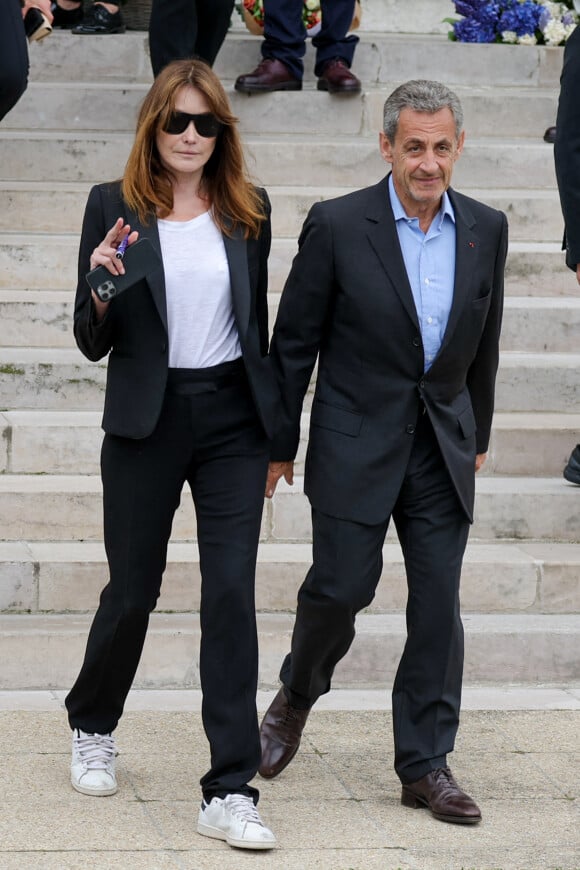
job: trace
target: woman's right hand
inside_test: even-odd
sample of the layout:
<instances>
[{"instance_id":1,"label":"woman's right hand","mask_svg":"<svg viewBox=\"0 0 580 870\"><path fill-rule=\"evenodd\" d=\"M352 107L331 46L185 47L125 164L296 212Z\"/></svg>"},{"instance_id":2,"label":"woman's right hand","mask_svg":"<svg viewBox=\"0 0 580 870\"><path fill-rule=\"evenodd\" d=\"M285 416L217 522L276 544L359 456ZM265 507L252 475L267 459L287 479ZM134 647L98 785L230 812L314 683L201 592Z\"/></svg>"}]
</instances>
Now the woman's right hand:
<instances>
[{"instance_id":1,"label":"woman's right hand","mask_svg":"<svg viewBox=\"0 0 580 870\"><path fill-rule=\"evenodd\" d=\"M90 270L103 266L113 275L120 275L125 273L123 260L116 257L117 250L122 240L128 235L128 245L134 244L138 237L138 231L131 232L130 224L125 224L123 218L118 218L115 224L107 233L103 240L93 251L90 258ZM99 321L103 318L111 302L103 302L93 290L92 295Z\"/></svg>"}]
</instances>

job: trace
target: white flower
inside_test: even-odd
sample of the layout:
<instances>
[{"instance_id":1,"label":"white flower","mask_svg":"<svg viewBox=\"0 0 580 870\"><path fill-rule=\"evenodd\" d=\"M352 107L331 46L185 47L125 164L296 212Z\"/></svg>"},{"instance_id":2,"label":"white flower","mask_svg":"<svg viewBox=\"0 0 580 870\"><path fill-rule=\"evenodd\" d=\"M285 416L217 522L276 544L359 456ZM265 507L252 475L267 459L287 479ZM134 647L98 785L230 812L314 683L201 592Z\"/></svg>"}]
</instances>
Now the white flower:
<instances>
[{"instance_id":1,"label":"white flower","mask_svg":"<svg viewBox=\"0 0 580 870\"><path fill-rule=\"evenodd\" d=\"M318 10L319 6L319 0L305 0L305 4L306 8L310 11L314 11Z\"/></svg>"},{"instance_id":2,"label":"white flower","mask_svg":"<svg viewBox=\"0 0 580 870\"><path fill-rule=\"evenodd\" d=\"M535 34L524 34L518 38L518 44L525 45L537 45L537 40Z\"/></svg>"},{"instance_id":3,"label":"white flower","mask_svg":"<svg viewBox=\"0 0 580 870\"><path fill-rule=\"evenodd\" d=\"M503 42L510 44L516 44L518 41L518 37L516 31L502 31L501 35Z\"/></svg>"},{"instance_id":4,"label":"white flower","mask_svg":"<svg viewBox=\"0 0 580 870\"><path fill-rule=\"evenodd\" d=\"M552 19L548 22L543 31L545 41L547 45L558 45L566 39L566 27L560 22L562 21Z\"/></svg>"}]
</instances>

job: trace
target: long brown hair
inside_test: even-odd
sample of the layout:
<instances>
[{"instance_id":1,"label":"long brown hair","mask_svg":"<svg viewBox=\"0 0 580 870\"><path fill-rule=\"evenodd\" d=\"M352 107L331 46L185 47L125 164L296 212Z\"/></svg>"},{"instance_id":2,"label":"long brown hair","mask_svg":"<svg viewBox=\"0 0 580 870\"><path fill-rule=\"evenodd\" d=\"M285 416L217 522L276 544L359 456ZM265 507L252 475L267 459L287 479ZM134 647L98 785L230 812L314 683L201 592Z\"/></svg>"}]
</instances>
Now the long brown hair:
<instances>
[{"instance_id":1,"label":"long brown hair","mask_svg":"<svg viewBox=\"0 0 580 870\"><path fill-rule=\"evenodd\" d=\"M161 161L156 143L158 130L163 129L175 105L176 93L184 86L195 87L204 97L210 110L222 124L213 152L203 171L204 190L209 196L215 221L222 232L231 235L236 228L242 227L245 237L257 237L265 216L263 203L257 190L248 178L241 141L237 128L237 119L232 113L227 96L219 79L205 62L198 60L179 60L171 63L162 70L143 101L138 117L135 140L130 153L122 182L123 198L145 224L153 214L164 219L173 209L173 192L172 177Z\"/></svg>"}]
</instances>

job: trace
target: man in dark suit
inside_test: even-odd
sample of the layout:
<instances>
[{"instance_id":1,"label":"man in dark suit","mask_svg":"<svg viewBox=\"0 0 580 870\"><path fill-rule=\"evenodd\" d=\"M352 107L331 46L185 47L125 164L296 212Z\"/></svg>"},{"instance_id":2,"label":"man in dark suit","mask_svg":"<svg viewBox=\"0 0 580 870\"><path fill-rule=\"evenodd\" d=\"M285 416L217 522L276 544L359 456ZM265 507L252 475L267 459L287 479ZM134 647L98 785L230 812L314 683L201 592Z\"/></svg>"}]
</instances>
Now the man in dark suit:
<instances>
[{"instance_id":1,"label":"man in dark suit","mask_svg":"<svg viewBox=\"0 0 580 870\"><path fill-rule=\"evenodd\" d=\"M238 77L235 83L235 90L247 93L287 90L298 90L302 89L303 59L306 48L306 30L302 20L303 0L269 0L264 10L264 38L261 49L262 61L252 72ZM311 39L316 51L315 74L318 78L317 89L332 93L351 94L359 93L361 88L360 80L350 71L358 36L347 35L352 23L354 7L354 0L321 0L321 30Z\"/></svg>"},{"instance_id":2,"label":"man in dark suit","mask_svg":"<svg viewBox=\"0 0 580 870\"><path fill-rule=\"evenodd\" d=\"M456 95L438 82L414 81L398 87L385 102L380 148L393 173L372 187L313 206L303 228L296 257L280 303L271 352L282 390L284 410L272 451L267 494L271 495L280 476L292 483L292 462L298 446L302 404L317 357L318 367L305 472L305 491L312 505L313 564L300 590L291 650L281 668L282 687L262 721L262 777L275 777L294 758L310 708L329 689L334 668L352 644L356 614L371 603L382 569L382 548L391 516L403 549L408 583L407 639L393 687L395 769L402 783L402 802L407 806L427 806L439 820L462 823L478 822L482 816L475 802L458 787L446 763L458 728L463 662L463 635L459 602L460 571L474 504L475 472L484 463L490 435L502 313L507 226L505 215L449 188L453 167L463 148L462 111Z\"/></svg>"},{"instance_id":3,"label":"man in dark suit","mask_svg":"<svg viewBox=\"0 0 580 870\"><path fill-rule=\"evenodd\" d=\"M556 127L554 154L558 187L565 228L564 244L566 252L566 263L575 272L578 283L580 283L580 90L580 29L576 28L566 43L560 86L560 91ZM577 444L563 472L565 479L572 483L580 484L580 444Z\"/></svg>"}]
</instances>

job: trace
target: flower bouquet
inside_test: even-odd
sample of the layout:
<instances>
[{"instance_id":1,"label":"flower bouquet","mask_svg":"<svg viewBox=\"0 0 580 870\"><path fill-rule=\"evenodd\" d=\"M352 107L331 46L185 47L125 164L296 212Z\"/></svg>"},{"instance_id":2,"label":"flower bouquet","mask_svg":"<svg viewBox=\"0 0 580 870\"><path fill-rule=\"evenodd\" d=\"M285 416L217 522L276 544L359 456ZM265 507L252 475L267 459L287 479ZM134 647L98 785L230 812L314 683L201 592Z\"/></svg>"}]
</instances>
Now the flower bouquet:
<instances>
[{"instance_id":1,"label":"flower bouquet","mask_svg":"<svg viewBox=\"0 0 580 870\"><path fill-rule=\"evenodd\" d=\"M453 0L456 12L463 17L444 19L453 26L448 35L451 40L455 41L477 43L492 43L557 46L565 43L576 26L580 9L580 0L564 0L564 2L549 2L549 0Z\"/></svg>"},{"instance_id":2,"label":"flower bouquet","mask_svg":"<svg viewBox=\"0 0 580 870\"><path fill-rule=\"evenodd\" d=\"M264 21L264 5L263 0L242 0L239 7L243 19L248 30L252 33L258 35L263 35ZM321 30L321 9L319 0L303 0L302 19L308 37L314 36ZM360 25L361 15L361 9L359 0L353 1L353 19L350 30L356 29Z\"/></svg>"}]
</instances>

